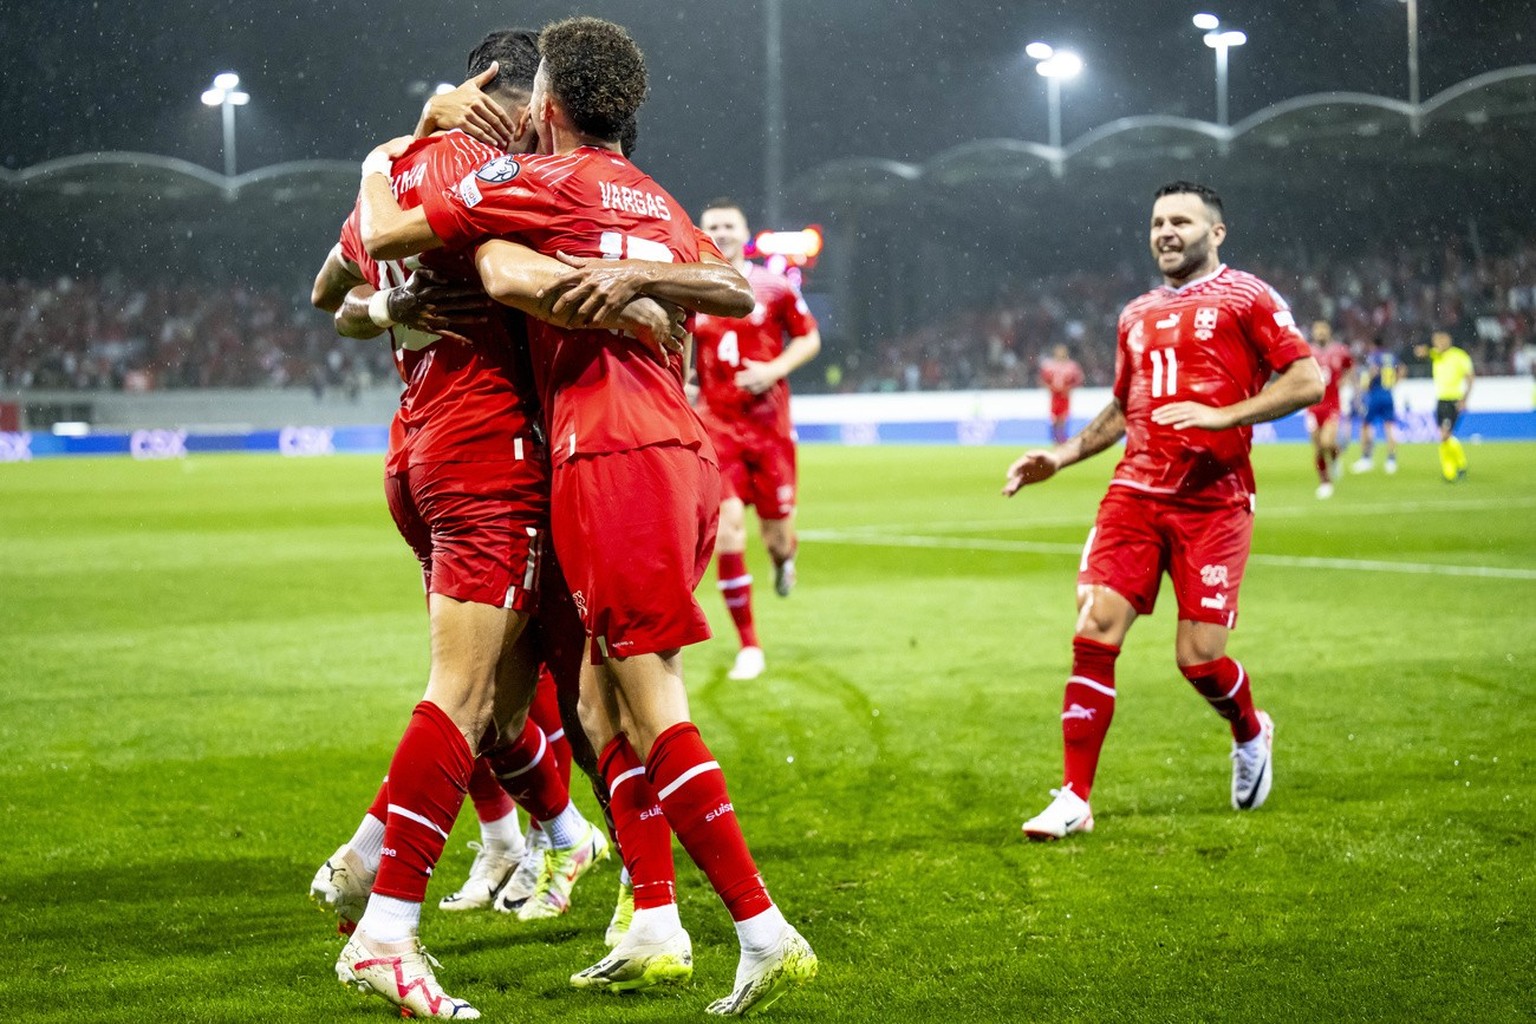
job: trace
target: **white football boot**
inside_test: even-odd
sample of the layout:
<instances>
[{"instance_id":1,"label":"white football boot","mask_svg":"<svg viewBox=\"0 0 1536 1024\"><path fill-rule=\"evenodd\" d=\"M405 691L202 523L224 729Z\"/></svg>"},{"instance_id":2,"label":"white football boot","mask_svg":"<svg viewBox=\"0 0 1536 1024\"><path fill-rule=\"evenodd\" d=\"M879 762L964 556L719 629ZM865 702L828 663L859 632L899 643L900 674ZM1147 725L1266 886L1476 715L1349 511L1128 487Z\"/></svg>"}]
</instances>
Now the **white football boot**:
<instances>
[{"instance_id":1,"label":"white football boot","mask_svg":"<svg viewBox=\"0 0 1536 1024\"><path fill-rule=\"evenodd\" d=\"M795 560L793 556L775 565L774 589L777 596L787 598L792 593L797 581Z\"/></svg>"},{"instance_id":2,"label":"white football boot","mask_svg":"<svg viewBox=\"0 0 1536 1024\"><path fill-rule=\"evenodd\" d=\"M408 951L397 953L376 953L363 938L354 935L343 948L336 962L335 969L339 982L364 994L375 994L400 1007L402 1017L413 1017L466 1020L479 1019L480 1013L469 1002L446 995L435 977L432 969L441 965L429 955L416 939L411 938Z\"/></svg>"},{"instance_id":3,"label":"white football boot","mask_svg":"<svg viewBox=\"0 0 1536 1024\"><path fill-rule=\"evenodd\" d=\"M1256 713L1261 726L1260 735L1245 744L1234 743L1231 755L1232 763L1231 803L1235 810L1255 810L1264 804L1271 790L1273 778L1272 752L1275 727L1271 717L1262 709Z\"/></svg>"},{"instance_id":4,"label":"white football boot","mask_svg":"<svg viewBox=\"0 0 1536 1024\"><path fill-rule=\"evenodd\" d=\"M1056 840L1074 833L1091 833L1094 827L1094 820L1089 803L1074 792L1070 784L1050 791L1054 799L1043 811L1023 824L1022 829L1026 837L1033 841Z\"/></svg>"},{"instance_id":5,"label":"white football boot","mask_svg":"<svg viewBox=\"0 0 1536 1024\"><path fill-rule=\"evenodd\" d=\"M570 983L575 988L614 993L640 991L662 985L679 985L689 981L693 972L691 940L685 929L678 928L673 934L661 939L643 939L632 932L624 933L612 950L593 965L571 976Z\"/></svg>"},{"instance_id":6,"label":"white football boot","mask_svg":"<svg viewBox=\"0 0 1536 1024\"><path fill-rule=\"evenodd\" d=\"M443 898L439 904L440 909L448 911L462 911L486 908L491 906L497 894L516 870L520 859L516 852L499 843L469 842L469 847L477 851L466 880L459 890Z\"/></svg>"},{"instance_id":7,"label":"white football boot","mask_svg":"<svg viewBox=\"0 0 1536 1024\"><path fill-rule=\"evenodd\" d=\"M511 876L498 892L493 902L494 909L503 913L515 913L536 891L543 864L543 855L550 847L543 830L530 826L526 834L524 852Z\"/></svg>"},{"instance_id":8,"label":"white football boot","mask_svg":"<svg viewBox=\"0 0 1536 1024\"><path fill-rule=\"evenodd\" d=\"M808 982L816 976L819 964L816 954L798 931L786 923L777 944L764 954L750 955L744 950L738 965L733 989L730 994L709 1004L707 1012L715 1015L744 1016L765 1010L790 990Z\"/></svg>"},{"instance_id":9,"label":"white football boot","mask_svg":"<svg viewBox=\"0 0 1536 1024\"><path fill-rule=\"evenodd\" d=\"M310 899L323 911L335 913L338 919L337 930L340 935L351 936L361 918L372 890L376 872L367 872L363 867L361 859L348 844L342 844L316 872L310 887Z\"/></svg>"},{"instance_id":10,"label":"white football boot","mask_svg":"<svg viewBox=\"0 0 1536 1024\"><path fill-rule=\"evenodd\" d=\"M763 650L758 647L744 647L739 650L734 663L727 675L728 679L741 681L754 680L761 676L765 669L766 662Z\"/></svg>"}]
</instances>

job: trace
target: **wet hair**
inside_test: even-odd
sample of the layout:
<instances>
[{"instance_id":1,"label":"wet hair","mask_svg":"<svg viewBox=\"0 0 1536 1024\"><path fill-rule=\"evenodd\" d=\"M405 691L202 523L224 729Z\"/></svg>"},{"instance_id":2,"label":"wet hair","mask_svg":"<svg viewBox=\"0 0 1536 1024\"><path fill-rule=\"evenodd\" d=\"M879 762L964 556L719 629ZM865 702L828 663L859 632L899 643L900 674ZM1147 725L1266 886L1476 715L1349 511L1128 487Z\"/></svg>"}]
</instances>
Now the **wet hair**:
<instances>
[{"instance_id":1,"label":"wet hair","mask_svg":"<svg viewBox=\"0 0 1536 1024\"><path fill-rule=\"evenodd\" d=\"M629 33L618 24L591 17L576 17L546 25L538 40L549 91L560 101L576 130L586 136L608 142L620 140L627 126L631 124L647 93L647 75L643 55Z\"/></svg>"},{"instance_id":2,"label":"wet hair","mask_svg":"<svg viewBox=\"0 0 1536 1024\"><path fill-rule=\"evenodd\" d=\"M1224 222L1224 208L1222 200L1218 193L1207 185L1180 180L1163 185L1155 192L1154 200L1170 195L1191 194L1199 197L1211 213L1214 222Z\"/></svg>"},{"instance_id":3,"label":"wet hair","mask_svg":"<svg viewBox=\"0 0 1536 1024\"><path fill-rule=\"evenodd\" d=\"M470 53L467 60L467 76L472 77L485 71L494 60L498 65L498 75L484 88L486 92L515 90L531 93L540 58L537 32L527 29L518 28L492 31Z\"/></svg>"},{"instance_id":4,"label":"wet hair","mask_svg":"<svg viewBox=\"0 0 1536 1024\"><path fill-rule=\"evenodd\" d=\"M741 204L728 197L718 197L706 203L702 208L701 213L716 209L735 210L742 215L743 220L747 222L747 217L744 209Z\"/></svg>"}]
</instances>

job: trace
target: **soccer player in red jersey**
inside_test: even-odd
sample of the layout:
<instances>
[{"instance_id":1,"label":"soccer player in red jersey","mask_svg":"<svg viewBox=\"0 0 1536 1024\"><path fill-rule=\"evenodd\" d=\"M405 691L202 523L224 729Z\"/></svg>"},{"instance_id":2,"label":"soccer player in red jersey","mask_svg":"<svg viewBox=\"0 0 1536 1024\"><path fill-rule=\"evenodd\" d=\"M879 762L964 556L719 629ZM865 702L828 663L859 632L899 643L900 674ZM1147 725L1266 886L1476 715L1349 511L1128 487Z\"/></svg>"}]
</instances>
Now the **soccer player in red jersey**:
<instances>
[{"instance_id":1,"label":"soccer player in red jersey","mask_svg":"<svg viewBox=\"0 0 1536 1024\"><path fill-rule=\"evenodd\" d=\"M1341 411L1340 385L1354 368L1354 360L1347 346L1333 339L1330 323L1320 319L1312 324L1312 350L1322 372L1325 388L1322 400L1307 410L1306 419L1319 481L1315 496L1325 499L1332 497L1340 452L1338 434Z\"/></svg>"},{"instance_id":2,"label":"soccer player in red jersey","mask_svg":"<svg viewBox=\"0 0 1536 1024\"><path fill-rule=\"evenodd\" d=\"M755 506L764 543L775 567L774 592L787 598L795 583L796 448L791 420L788 375L818 355L821 343L817 324L795 286L788 279L746 259L743 251L749 236L747 220L739 204L723 198L704 207L699 225L723 254L749 281L756 299L753 311L744 318L696 317L693 331L701 402L699 410L719 458L723 495L716 549L720 589L737 630L740 648L728 678L739 680L757 679L766 665L752 615L751 578L745 563L747 505Z\"/></svg>"},{"instance_id":3,"label":"soccer player in red jersey","mask_svg":"<svg viewBox=\"0 0 1536 1024\"><path fill-rule=\"evenodd\" d=\"M632 925L610 955L571 979L576 986L621 992L691 976L691 944L679 920L670 878L670 827L731 912L742 948L733 992L709 1006L712 1013L738 1015L764 1007L817 970L815 954L770 899L742 836L721 768L689 720L680 649L710 636L707 621L692 594L710 560L719 503L718 472L707 434L684 394L682 361L598 332L560 329L536 320L529 324L531 353L548 422L553 464L552 531L555 547L591 639L591 660L583 680L583 723L593 744L602 746L601 763L621 848L636 888ZM596 18L575 18L548 26L539 39L542 58L530 111L545 154L483 168L414 211L402 211L380 174L365 178L363 238L376 257L388 258L446 244L452 250L475 249L482 279L492 297L523 309L530 296L508 236L543 253L684 264L700 282L714 282L712 302L658 280L652 293L716 315L742 315L751 308L747 283L723 260L699 263L700 236L677 201L619 154L618 135L644 99L646 80L643 57L625 30ZM364 165L376 167L384 151L376 150Z\"/></svg>"},{"instance_id":4,"label":"soccer player in red jersey","mask_svg":"<svg viewBox=\"0 0 1536 1024\"><path fill-rule=\"evenodd\" d=\"M568 907L571 884L596 860L606 855L606 840L574 808L545 733L526 714L536 677L535 656L518 644L538 587L543 538L548 532L549 464L537 427L537 408L520 333L523 320L485 307L482 315L450 320L456 341L398 328L388 310L394 293L412 291L406 267L376 261L363 249L354 208L336 255L364 283L350 290L337 313L344 332L358 337L390 329L406 390L393 425L385 488L396 524L421 561L433 632L432 678L393 759L387 780L357 835L322 867L312 890L348 916L348 903L367 903L336 965L339 979L390 999L417 1016L475 1016L473 1007L442 992L416 938L426 885L468 787L475 754L485 755L483 776L518 796L548 840L535 890L517 911L521 920L556 916ZM409 206L506 156L457 132L444 132L414 142L389 167L390 186ZM527 86L538 60L533 35L496 33L471 55L471 70L499 76L502 60L509 69L497 92L515 107L526 108L528 88L517 94L516 63L523 59ZM431 253L424 262L441 280L479 283L471 253ZM336 278L330 258L315 291L333 295ZM669 317L656 306L654 322L665 326ZM422 320L438 327L442 318L429 315Z\"/></svg>"},{"instance_id":5,"label":"soccer player in red jersey","mask_svg":"<svg viewBox=\"0 0 1536 1024\"><path fill-rule=\"evenodd\" d=\"M1094 828L1089 799L1100 752L1115 708L1114 663L1134 619L1152 612L1162 573L1171 575L1178 606L1176 657L1181 673L1229 724L1233 735L1231 802L1236 809L1258 808L1272 785L1272 721L1254 706L1248 673L1225 653L1250 544L1255 486L1249 456L1252 424L1277 419L1321 399L1322 374L1284 301L1263 280L1220 263L1218 249L1227 234L1220 197L1206 186L1180 181L1157 190L1151 217L1149 247L1166 284L1128 303L1120 315L1113 399L1081 433L1049 450L1028 450L1009 467L1003 492L1007 497L1126 438L1126 446L1085 547L1079 571L1074 657L1063 700L1064 782L1050 806L1022 826L1030 839L1053 839Z\"/></svg>"},{"instance_id":6,"label":"soccer player in red jersey","mask_svg":"<svg viewBox=\"0 0 1536 1024\"><path fill-rule=\"evenodd\" d=\"M1080 365L1070 357L1067 345L1056 345L1050 358L1042 360L1039 372L1040 385L1050 391L1050 417L1053 443L1060 445L1067 440L1071 392L1083 384L1084 376Z\"/></svg>"}]
</instances>

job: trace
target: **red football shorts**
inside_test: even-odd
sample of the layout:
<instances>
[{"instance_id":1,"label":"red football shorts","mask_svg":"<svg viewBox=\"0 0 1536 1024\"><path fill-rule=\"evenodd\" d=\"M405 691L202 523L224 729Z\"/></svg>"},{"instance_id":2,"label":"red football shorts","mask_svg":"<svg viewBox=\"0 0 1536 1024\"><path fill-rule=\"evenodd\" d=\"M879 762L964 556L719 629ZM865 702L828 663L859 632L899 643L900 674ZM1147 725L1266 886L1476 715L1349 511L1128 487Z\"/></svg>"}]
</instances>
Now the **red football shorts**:
<instances>
[{"instance_id":1,"label":"red football shorts","mask_svg":"<svg viewBox=\"0 0 1536 1024\"><path fill-rule=\"evenodd\" d=\"M1051 420L1058 420L1067 418L1070 411L1070 397L1068 393L1051 392L1049 412Z\"/></svg>"},{"instance_id":2,"label":"red football shorts","mask_svg":"<svg viewBox=\"0 0 1536 1024\"><path fill-rule=\"evenodd\" d=\"M722 498L739 498L745 505L754 507L760 519L775 520L786 518L793 513L796 504L797 454L794 439L779 428L754 423L728 421L712 415L701 415L719 458Z\"/></svg>"},{"instance_id":3,"label":"red football shorts","mask_svg":"<svg viewBox=\"0 0 1536 1024\"><path fill-rule=\"evenodd\" d=\"M1103 585L1123 596L1140 615L1153 612L1162 575L1166 572L1173 581L1180 619L1235 627L1239 590L1250 548L1253 514L1246 506L1195 507L1161 500L1113 485L1101 504L1096 521L1085 546L1078 578L1079 586Z\"/></svg>"},{"instance_id":4,"label":"red football shorts","mask_svg":"<svg viewBox=\"0 0 1536 1024\"><path fill-rule=\"evenodd\" d=\"M713 463L693 449L679 445L654 445L625 451L572 457L553 470L551 517L557 555L591 643L591 662L675 649L708 639L712 632L693 593L712 560L720 499L719 471Z\"/></svg>"},{"instance_id":5,"label":"red football shorts","mask_svg":"<svg viewBox=\"0 0 1536 1024\"><path fill-rule=\"evenodd\" d=\"M1306 413L1306 422L1309 432L1315 433L1325 425L1339 417L1341 409L1337 402L1326 402L1307 408Z\"/></svg>"},{"instance_id":6,"label":"red football shorts","mask_svg":"<svg viewBox=\"0 0 1536 1024\"><path fill-rule=\"evenodd\" d=\"M535 456L512 461L417 464L404 472L385 475L386 499L398 529L421 563L426 591L459 600L530 612L537 604L540 559L548 526L549 467L541 449Z\"/></svg>"}]
</instances>

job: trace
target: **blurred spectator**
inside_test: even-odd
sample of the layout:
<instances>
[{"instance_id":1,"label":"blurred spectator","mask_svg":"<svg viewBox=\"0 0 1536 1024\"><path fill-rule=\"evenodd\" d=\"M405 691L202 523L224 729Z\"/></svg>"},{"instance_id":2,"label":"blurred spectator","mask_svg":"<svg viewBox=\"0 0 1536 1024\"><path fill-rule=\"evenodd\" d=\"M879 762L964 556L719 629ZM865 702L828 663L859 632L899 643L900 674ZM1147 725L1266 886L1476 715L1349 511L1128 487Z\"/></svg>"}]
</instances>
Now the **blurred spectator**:
<instances>
[{"instance_id":1,"label":"blurred spectator","mask_svg":"<svg viewBox=\"0 0 1536 1024\"><path fill-rule=\"evenodd\" d=\"M1457 249L1397 249L1351 259L1324 258L1242 264L1277 288L1294 307L1298 322L1329 319L1340 339L1360 347L1380 333L1390 350L1407 352L1438 328L1446 328L1473 357L1482 374L1528 373L1536 360L1536 241L1529 241L1504 255L1475 258ZM1071 346L1092 385L1112 383L1117 319L1122 304L1158 283L1155 276L1124 267L1115 273L1072 273L1018 281L1003 289L992 308L963 312L876 343L851 360L837 390L866 391L1033 387L1039 362L1057 343Z\"/></svg>"},{"instance_id":2,"label":"blurred spectator","mask_svg":"<svg viewBox=\"0 0 1536 1024\"><path fill-rule=\"evenodd\" d=\"M310 307L307 294L293 296L280 289L132 281L115 273L99 279L63 277L54 282L0 281L0 388L118 389L131 390L224 387L310 387L320 392L336 388L354 394L362 387L396 379L388 346L382 341L356 341L337 336L327 318Z\"/></svg>"}]
</instances>

